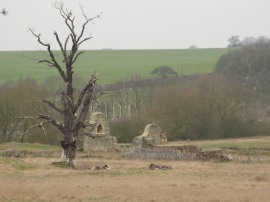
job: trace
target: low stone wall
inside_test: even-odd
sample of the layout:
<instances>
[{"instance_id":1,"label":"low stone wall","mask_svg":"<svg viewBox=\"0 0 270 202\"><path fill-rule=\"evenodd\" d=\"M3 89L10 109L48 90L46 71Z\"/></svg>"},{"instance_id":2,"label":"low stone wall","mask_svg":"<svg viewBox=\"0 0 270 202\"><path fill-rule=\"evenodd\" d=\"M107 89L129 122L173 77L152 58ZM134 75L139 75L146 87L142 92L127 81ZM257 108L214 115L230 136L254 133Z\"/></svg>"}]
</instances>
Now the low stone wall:
<instances>
[{"instance_id":1,"label":"low stone wall","mask_svg":"<svg viewBox=\"0 0 270 202\"><path fill-rule=\"evenodd\" d=\"M181 147L160 147L156 146L158 147L148 148L134 148L127 151L123 153L123 157L125 158L134 159L147 159L168 160L193 160L212 161L210 160L219 161L228 161L232 160L229 155L224 154L224 151L220 149L208 150L199 150L192 152L185 151L181 150Z\"/></svg>"},{"instance_id":2,"label":"low stone wall","mask_svg":"<svg viewBox=\"0 0 270 202\"><path fill-rule=\"evenodd\" d=\"M167 149L161 148L133 148L123 154L124 159L125 158L138 159L155 159L162 160L160 159L173 160L179 160L183 158L180 151L179 150L166 148Z\"/></svg>"}]
</instances>

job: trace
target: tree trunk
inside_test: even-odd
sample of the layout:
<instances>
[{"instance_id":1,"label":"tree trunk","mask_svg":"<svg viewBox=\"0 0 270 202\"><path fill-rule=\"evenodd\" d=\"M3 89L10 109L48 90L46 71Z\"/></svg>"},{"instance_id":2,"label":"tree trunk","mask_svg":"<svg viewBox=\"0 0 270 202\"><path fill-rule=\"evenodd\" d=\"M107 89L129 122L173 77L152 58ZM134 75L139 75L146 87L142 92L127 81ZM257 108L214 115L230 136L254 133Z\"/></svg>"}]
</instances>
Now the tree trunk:
<instances>
[{"instance_id":1,"label":"tree trunk","mask_svg":"<svg viewBox=\"0 0 270 202\"><path fill-rule=\"evenodd\" d=\"M68 159L66 155L65 156L65 152L63 148L62 149L61 156L59 160L59 162L68 162Z\"/></svg>"},{"instance_id":2,"label":"tree trunk","mask_svg":"<svg viewBox=\"0 0 270 202\"><path fill-rule=\"evenodd\" d=\"M76 140L72 141L71 142L66 140L61 140L63 141L60 141L62 148L62 156L61 154L60 161L63 162L67 162L68 165L73 168L76 168L75 158L76 146Z\"/></svg>"}]
</instances>

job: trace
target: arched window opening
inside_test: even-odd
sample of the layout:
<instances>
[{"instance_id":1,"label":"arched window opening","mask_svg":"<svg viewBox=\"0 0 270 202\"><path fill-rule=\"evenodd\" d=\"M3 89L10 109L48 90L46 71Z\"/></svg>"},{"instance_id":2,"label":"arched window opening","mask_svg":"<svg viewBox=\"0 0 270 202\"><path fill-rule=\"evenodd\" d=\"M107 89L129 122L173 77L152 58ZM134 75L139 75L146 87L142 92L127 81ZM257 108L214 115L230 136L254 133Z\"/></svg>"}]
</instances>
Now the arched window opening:
<instances>
[{"instance_id":1,"label":"arched window opening","mask_svg":"<svg viewBox=\"0 0 270 202\"><path fill-rule=\"evenodd\" d=\"M102 129L103 129L101 125L98 125L97 129L97 133L102 133Z\"/></svg>"}]
</instances>

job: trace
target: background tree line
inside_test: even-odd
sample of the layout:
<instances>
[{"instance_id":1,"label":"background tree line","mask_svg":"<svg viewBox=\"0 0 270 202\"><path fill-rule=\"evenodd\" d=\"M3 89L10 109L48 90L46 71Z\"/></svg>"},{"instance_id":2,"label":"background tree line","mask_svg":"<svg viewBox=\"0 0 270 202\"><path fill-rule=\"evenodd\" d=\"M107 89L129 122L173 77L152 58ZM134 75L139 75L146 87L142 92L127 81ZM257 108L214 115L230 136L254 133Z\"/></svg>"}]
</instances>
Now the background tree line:
<instances>
[{"instance_id":1,"label":"background tree line","mask_svg":"<svg viewBox=\"0 0 270 202\"><path fill-rule=\"evenodd\" d=\"M216 65L216 72L220 73L230 80L235 81L247 89L256 92L260 94L270 94L270 78L269 80L270 72L270 39L265 37L261 37L257 38L250 37L245 39L241 42L241 46L235 49L232 49L228 54L221 56Z\"/></svg>"},{"instance_id":2,"label":"background tree line","mask_svg":"<svg viewBox=\"0 0 270 202\"><path fill-rule=\"evenodd\" d=\"M260 135L267 135L269 130L267 116L263 111L268 102L263 98L258 98L254 101L254 93L243 88L235 82L231 82L223 76L216 73L207 75L203 75L197 78L183 82L171 82L153 85L150 94L146 91L142 94L142 98L147 97L143 105L144 106L138 115L135 113L113 119L110 123L112 134L118 137L122 142L131 142L134 137L142 133L146 123L153 122L158 123L165 132L170 140L193 139L210 139L227 138Z\"/></svg>"},{"instance_id":3,"label":"background tree line","mask_svg":"<svg viewBox=\"0 0 270 202\"><path fill-rule=\"evenodd\" d=\"M214 72L209 74L190 76L179 76L175 74L149 79L143 79L139 74L105 86L99 86L98 91L107 92L100 97L91 106L92 111L100 110L104 113L109 122L112 135L117 136L120 142L131 142L134 136L141 134L146 124L150 122L157 122L167 135L170 140L191 139L211 139L260 135L268 135L270 110L269 106L270 92L269 78L270 62L270 44L268 39L260 37L252 42L230 50L227 54L222 56L218 61ZM41 100L46 99L55 103L60 102L57 97L61 92L63 84L57 77L50 77L40 84L31 79L20 79L16 81L10 81L0 85L0 141L22 141L37 142L49 144L58 144L59 135L58 131L48 125L44 134L43 130L37 129L28 130L33 123L29 120L23 120L13 117L21 117L26 114L31 115L35 113L35 109L45 112L51 116L57 118L58 114L51 111ZM78 75L74 80L75 97L77 91L84 82Z\"/></svg>"}]
</instances>

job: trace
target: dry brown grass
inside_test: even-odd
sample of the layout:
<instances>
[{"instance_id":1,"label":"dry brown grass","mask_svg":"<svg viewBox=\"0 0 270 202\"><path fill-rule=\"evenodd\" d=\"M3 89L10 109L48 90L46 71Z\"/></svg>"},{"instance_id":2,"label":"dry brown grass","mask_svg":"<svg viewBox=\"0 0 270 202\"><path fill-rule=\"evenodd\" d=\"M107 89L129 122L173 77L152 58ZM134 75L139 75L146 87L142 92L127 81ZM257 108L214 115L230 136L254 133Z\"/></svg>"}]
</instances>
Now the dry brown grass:
<instances>
[{"instance_id":1,"label":"dry brown grass","mask_svg":"<svg viewBox=\"0 0 270 202\"><path fill-rule=\"evenodd\" d=\"M224 163L189 161L169 161L129 160L118 158L103 158L77 159L78 168L77 170L55 167L50 163L58 159L52 158L24 158L20 159L0 157L0 201L182 201L186 202L193 201L211 201L215 202L222 201L240 201L245 202L252 201L269 201L270 195L270 164L266 162L262 163L255 162L247 163L234 162ZM173 166L173 170L157 170L153 171L145 169L151 163ZM102 165L106 163L112 168L109 170L94 171L87 169L95 165Z\"/></svg>"}]
</instances>

